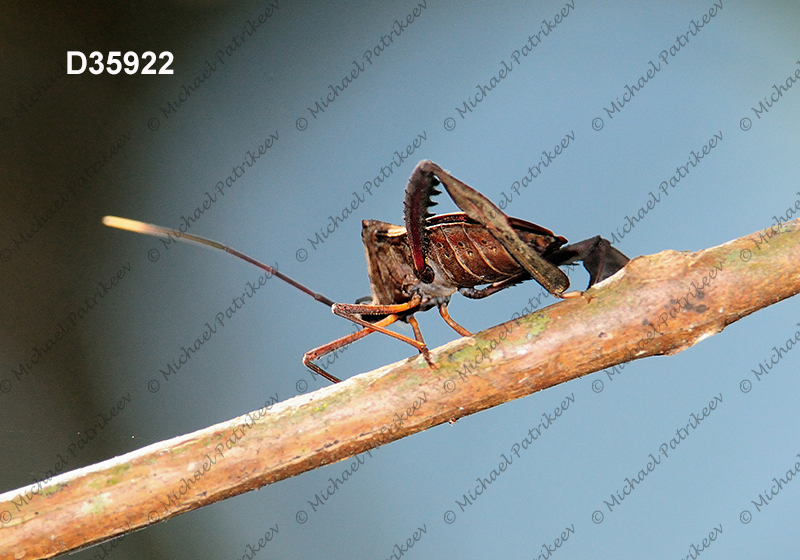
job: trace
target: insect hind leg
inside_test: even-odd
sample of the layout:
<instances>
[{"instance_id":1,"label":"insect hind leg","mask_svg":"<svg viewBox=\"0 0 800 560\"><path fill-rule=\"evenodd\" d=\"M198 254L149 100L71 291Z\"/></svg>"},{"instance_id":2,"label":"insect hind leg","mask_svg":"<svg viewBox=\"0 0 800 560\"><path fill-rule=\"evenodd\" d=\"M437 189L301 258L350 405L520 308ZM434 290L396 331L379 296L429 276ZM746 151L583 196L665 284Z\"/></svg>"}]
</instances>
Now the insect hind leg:
<instances>
[{"instance_id":1,"label":"insect hind leg","mask_svg":"<svg viewBox=\"0 0 800 560\"><path fill-rule=\"evenodd\" d=\"M581 260L590 277L589 287L600 282L613 275L625 266L630 260L627 256L611 245L609 241L599 236L591 238L563 247L548 257L549 261L558 266L572 264Z\"/></svg>"}]
</instances>

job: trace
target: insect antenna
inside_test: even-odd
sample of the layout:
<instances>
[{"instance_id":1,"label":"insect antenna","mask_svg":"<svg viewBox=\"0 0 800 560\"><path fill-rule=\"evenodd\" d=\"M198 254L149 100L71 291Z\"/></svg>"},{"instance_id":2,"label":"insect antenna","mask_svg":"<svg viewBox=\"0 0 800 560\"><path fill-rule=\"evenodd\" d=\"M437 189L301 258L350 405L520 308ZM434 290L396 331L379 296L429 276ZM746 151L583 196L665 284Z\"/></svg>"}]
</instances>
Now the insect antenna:
<instances>
[{"instance_id":1,"label":"insect antenna","mask_svg":"<svg viewBox=\"0 0 800 560\"><path fill-rule=\"evenodd\" d=\"M168 239L177 239L224 251L256 266L277 277L329 307L333 306L335 302L324 296L309 289L303 285L270 266L260 262L237 250L214 241L187 233L183 233L159 226L138 221L112 216L105 216L102 220L103 224L111 227Z\"/></svg>"}]
</instances>

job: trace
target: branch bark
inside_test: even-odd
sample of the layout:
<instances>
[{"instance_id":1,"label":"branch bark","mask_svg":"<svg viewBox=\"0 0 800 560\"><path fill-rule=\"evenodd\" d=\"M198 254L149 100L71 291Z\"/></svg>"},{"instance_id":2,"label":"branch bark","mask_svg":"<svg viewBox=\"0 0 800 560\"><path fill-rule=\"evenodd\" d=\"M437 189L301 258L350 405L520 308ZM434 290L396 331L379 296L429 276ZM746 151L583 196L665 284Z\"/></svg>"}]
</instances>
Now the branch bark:
<instances>
[{"instance_id":1,"label":"branch bark","mask_svg":"<svg viewBox=\"0 0 800 560\"><path fill-rule=\"evenodd\" d=\"M412 434L614 365L648 356L676 354L747 315L800 292L800 221L796 220L696 253L669 251L634 259L619 273L576 298L569 299L466 338L459 339L430 352L439 369L432 371L420 357L408 359L202 430L145 447L137 451L58 476L41 485L0 494L0 559L45 558L99 542L226 498L329 464Z\"/></svg>"}]
</instances>

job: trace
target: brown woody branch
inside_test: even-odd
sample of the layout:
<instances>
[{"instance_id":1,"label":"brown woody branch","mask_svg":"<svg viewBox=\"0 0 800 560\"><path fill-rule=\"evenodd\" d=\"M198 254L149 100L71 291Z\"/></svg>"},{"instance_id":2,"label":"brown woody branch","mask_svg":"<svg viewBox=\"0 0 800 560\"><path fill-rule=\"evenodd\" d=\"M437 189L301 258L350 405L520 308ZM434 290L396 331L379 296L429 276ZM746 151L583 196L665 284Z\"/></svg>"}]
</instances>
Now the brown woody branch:
<instances>
[{"instance_id":1,"label":"brown woody branch","mask_svg":"<svg viewBox=\"0 0 800 560\"><path fill-rule=\"evenodd\" d=\"M800 292L800 223L796 220L697 253L668 251L634 259L621 272L581 295L431 351L438 368L434 372L417 356L253 413L53 478L31 496L29 487L0 494L0 558L44 558L102 541L185 512L341 460L383 444L596 371L638 358L680 352L750 313Z\"/></svg>"}]
</instances>

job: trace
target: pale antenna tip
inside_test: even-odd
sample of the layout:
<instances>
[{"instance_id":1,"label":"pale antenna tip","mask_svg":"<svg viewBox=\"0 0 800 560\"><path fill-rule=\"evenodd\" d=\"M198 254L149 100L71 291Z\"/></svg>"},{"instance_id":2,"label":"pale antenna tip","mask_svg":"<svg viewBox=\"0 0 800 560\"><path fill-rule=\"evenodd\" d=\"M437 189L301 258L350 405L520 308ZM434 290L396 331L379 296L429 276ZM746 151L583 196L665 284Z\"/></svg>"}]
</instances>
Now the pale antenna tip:
<instances>
[{"instance_id":1,"label":"pale antenna tip","mask_svg":"<svg viewBox=\"0 0 800 560\"><path fill-rule=\"evenodd\" d=\"M103 224L112 227L125 230L142 233L146 232L150 229L147 224L138 221L112 216L104 216L102 219Z\"/></svg>"}]
</instances>

